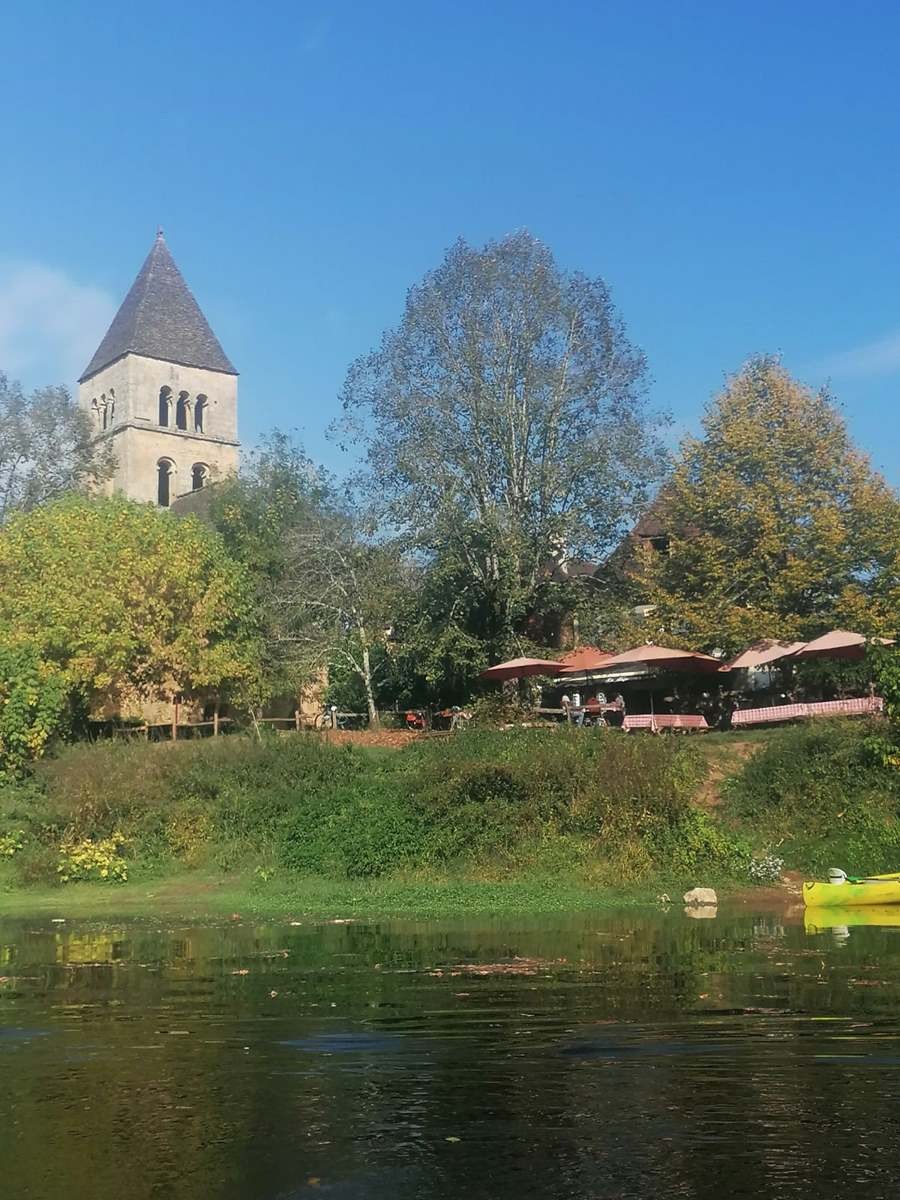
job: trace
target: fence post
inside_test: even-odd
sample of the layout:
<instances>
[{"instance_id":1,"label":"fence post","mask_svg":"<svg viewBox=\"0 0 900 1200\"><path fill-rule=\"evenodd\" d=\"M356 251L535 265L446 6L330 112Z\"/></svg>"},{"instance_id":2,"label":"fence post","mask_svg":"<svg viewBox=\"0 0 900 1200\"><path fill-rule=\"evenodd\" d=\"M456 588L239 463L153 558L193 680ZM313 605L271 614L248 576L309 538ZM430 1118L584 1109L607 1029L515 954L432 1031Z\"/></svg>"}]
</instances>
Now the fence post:
<instances>
[{"instance_id":1,"label":"fence post","mask_svg":"<svg viewBox=\"0 0 900 1200\"><path fill-rule=\"evenodd\" d=\"M301 728L301 719L299 707L294 710L294 717L295 731L299 733Z\"/></svg>"},{"instance_id":2,"label":"fence post","mask_svg":"<svg viewBox=\"0 0 900 1200\"><path fill-rule=\"evenodd\" d=\"M213 712L213 736L215 737L219 736L219 710L218 705L216 705Z\"/></svg>"},{"instance_id":3,"label":"fence post","mask_svg":"<svg viewBox=\"0 0 900 1200\"><path fill-rule=\"evenodd\" d=\"M173 742L177 740L177 736L179 708L178 701L176 698L173 703L173 709L172 728L171 733Z\"/></svg>"}]
</instances>

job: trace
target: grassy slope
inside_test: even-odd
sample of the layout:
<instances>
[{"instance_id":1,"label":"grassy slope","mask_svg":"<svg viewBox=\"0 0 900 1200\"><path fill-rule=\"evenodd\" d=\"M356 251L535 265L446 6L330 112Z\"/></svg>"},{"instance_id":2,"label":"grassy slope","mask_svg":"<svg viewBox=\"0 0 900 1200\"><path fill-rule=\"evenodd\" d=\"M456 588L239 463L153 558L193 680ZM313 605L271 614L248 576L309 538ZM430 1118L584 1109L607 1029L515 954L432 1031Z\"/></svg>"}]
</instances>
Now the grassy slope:
<instances>
[{"instance_id":1,"label":"grassy slope","mask_svg":"<svg viewBox=\"0 0 900 1200\"><path fill-rule=\"evenodd\" d=\"M63 887L35 884L24 888L14 880L11 864L0 862L0 916L68 916L166 915L186 917L245 915L346 917L396 914L437 915L498 912L547 913L652 901L663 890L676 896L685 880L664 879L659 871L625 887L610 886L608 878L563 861L551 870L536 864L494 872L470 869L366 880L330 878L277 872L267 881L237 865L218 871L202 864L192 869L171 863L125 884L75 883ZM763 730L745 734L714 734L691 740L708 764L707 779L698 792L696 803L730 824L730 801L722 802L723 783L740 774L759 751L778 746L781 730ZM392 752L381 751L374 759L392 758ZM695 883L717 883L706 874Z\"/></svg>"}]
</instances>

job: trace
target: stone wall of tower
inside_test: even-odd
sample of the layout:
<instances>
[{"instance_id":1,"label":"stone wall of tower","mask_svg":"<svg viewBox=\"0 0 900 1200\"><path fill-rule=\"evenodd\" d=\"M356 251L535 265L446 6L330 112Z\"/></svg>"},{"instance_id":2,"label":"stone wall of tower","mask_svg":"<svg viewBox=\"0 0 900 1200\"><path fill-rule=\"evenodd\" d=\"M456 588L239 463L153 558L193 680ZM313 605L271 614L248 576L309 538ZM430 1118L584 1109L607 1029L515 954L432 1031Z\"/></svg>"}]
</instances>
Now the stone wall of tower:
<instances>
[{"instance_id":1,"label":"stone wall of tower","mask_svg":"<svg viewBox=\"0 0 900 1200\"><path fill-rule=\"evenodd\" d=\"M141 501L157 502L158 462L167 458L174 466L170 498L191 491L193 465L200 464L207 468L210 481L235 473L238 466L237 414L237 376L215 371L181 365L128 353L79 385L79 404L95 424L97 438L111 441L118 465L108 489ZM176 405L182 392L189 398L188 430L176 429ZM172 399L169 426L159 425L159 401L162 388L168 388ZM194 429L194 413L198 395L206 398L202 433ZM107 429L102 428L104 405L107 416Z\"/></svg>"}]
</instances>

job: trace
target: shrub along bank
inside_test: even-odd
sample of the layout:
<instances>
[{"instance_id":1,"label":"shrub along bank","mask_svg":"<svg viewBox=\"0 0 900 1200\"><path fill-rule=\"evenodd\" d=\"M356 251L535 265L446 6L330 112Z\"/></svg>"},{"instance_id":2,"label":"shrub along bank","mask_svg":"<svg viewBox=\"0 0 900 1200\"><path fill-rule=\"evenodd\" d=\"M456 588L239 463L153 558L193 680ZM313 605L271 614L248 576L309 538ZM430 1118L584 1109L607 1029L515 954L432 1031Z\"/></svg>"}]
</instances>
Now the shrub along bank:
<instances>
[{"instance_id":1,"label":"shrub along bank","mask_svg":"<svg viewBox=\"0 0 900 1200\"><path fill-rule=\"evenodd\" d=\"M299 874L341 879L457 874L500 879L530 871L575 872L592 879L637 880L664 872L673 875L729 868L740 848L690 803L705 772L701 754L689 740L626 738L612 733L525 730L504 732L467 732L442 740L424 740L399 751L377 752L300 737L255 742L237 738L170 746L114 745L74 747L40 766L31 780L0 790L0 854L6 853L9 873L21 884L58 880L140 878L186 869L252 872L260 879Z\"/></svg>"},{"instance_id":2,"label":"shrub along bank","mask_svg":"<svg viewBox=\"0 0 900 1200\"><path fill-rule=\"evenodd\" d=\"M300 737L253 741L242 738L158 746L142 744L73 747L40 766L30 780L0 787L0 877L8 888L83 880L114 882L195 876L241 875L262 888L288 887L291 880L405 881L420 884L447 879L505 882L550 879L594 886L638 885L657 890L683 883L765 880L773 857L792 867L818 872L835 863L857 872L900 867L900 773L881 764L870 752L870 731L857 723L774 731L749 762L735 755L735 773L723 786L725 802L711 814L694 804L708 770L703 739L632 737L598 731L467 731L442 740L425 739L398 751L376 751Z\"/></svg>"},{"instance_id":3,"label":"shrub along bank","mask_svg":"<svg viewBox=\"0 0 900 1200\"><path fill-rule=\"evenodd\" d=\"M756 846L770 848L790 866L812 875L822 875L831 866L841 866L855 875L900 870L900 769L886 761L882 749L886 731L883 723L871 726L847 720L806 724L781 730L724 785L723 821L727 827L747 831Z\"/></svg>"}]
</instances>

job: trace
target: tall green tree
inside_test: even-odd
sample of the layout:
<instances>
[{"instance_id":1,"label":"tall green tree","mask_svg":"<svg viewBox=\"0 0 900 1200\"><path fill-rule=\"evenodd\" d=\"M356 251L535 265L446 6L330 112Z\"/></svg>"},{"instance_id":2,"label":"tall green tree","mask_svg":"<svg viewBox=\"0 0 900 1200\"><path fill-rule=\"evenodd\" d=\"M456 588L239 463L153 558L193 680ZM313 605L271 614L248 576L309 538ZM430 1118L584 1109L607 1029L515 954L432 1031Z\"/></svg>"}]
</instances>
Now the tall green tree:
<instances>
[{"instance_id":1,"label":"tall green tree","mask_svg":"<svg viewBox=\"0 0 900 1200\"><path fill-rule=\"evenodd\" d=\"M46 387L26 396L20 385L0 373L0 524L16 511L28 511L70 491L86 491L110 476L115 465L109 448L93 442L90 420L77 406L64 387Z\"/></svg>"},{"instance_id":2,"label":"tall green tree","mask_svg":"<svg viewBox=\"0 0 900 1200\"><path fill-rule=\"evenodd\" d=\"M221 535L230 554L244 565L257 581L273 580L283 572L286 555L286 535L322 509L333 503L334 489L326 474L314 464L292 433L275 429L244 457L240 475L230 476L209 490L209 520Z\"/></svg>"},{"instance_id":3,"label":"tall green tree","mask_svg":"<svg viewBox=\"0 0 900 1200\"><path fill-rule=\"evenodd\" d=\"M842 418L827 391L813 392L792 378L776 359L763 357L752 360L730 380L703 417L703 438L687 440L657 508L669 542L663 553L648 544L637 552L630 571L640 599L656 607L640 632L675 637L697 647L735 650L760 637L806 638L838 625L869 634L893 633L900 619L900 500L852 442Z\"/></svg>"},{"instance_id":4,"label":"tall green tree","mask_svg":"<svg viewBox=\"0 0 900 1200\"><path fill-rule=\"evenodd\" d=\"M657 422L644 403L646 372L643 354L630 343L604 280L561 269L548 249L524 231L477 249L459 240L438 267L410 291L400 324L385 334L380 346L351 365L343 390L344 433L365 446L370 494L381 504L385 519L424 555L453 566L469 612L462 629L484 639L494 656L520 645L551 563L562 556L601 556L621 535L623 527L660 471L661 453L653 435Z\"/></svg>"},{"instance_id":5,"label":"tall green tree","mask_svg":"<svg viewBox=\"0 0 900 1200\"><path fill-rule=\"evenodd\" d=\"M252 696L258 689L256 624L246 574L228 555L219 536L193 518L177 520L148 506L124 500L69 497L11 519L0 531L0 648L29 647L75 691L91 701L119 702L205 689Z\"/></svg>"},{"instance_id":6,"label":"tall green tree","mask_svg":"<svg viewBox=\"0 0 900 1200\"><path fill-rule=\"evenodd\" d=\"M301 638L284 599L293 541L297 532L335 508L335 489L324 472L315 466L293 435L275 429L247 456L240 475L229 478L209 489L207 519L220 534L230 555L245 568L253 595L253 605L259 629L263 690L268 696L295 694L320 679L327 654L325 644L314 648L315 637Z\"/></svg>"}]
</instances>

